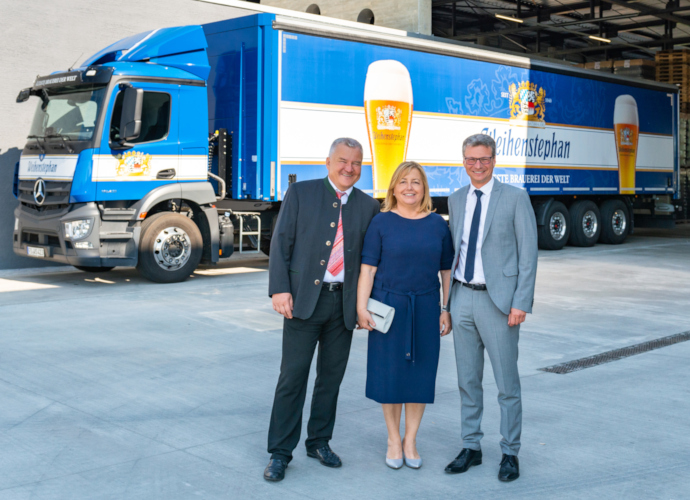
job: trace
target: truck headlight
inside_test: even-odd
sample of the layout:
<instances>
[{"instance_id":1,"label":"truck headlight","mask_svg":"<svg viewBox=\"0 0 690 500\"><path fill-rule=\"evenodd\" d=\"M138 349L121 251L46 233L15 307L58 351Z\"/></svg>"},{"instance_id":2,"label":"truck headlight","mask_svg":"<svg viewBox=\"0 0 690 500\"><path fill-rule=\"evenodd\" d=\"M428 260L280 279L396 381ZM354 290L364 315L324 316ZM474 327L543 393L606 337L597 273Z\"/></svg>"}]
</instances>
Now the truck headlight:
<instances>
[{"instance_id":1,"label":"truck headlight","mask_svg":"<svg viewBox=\"0 0 690 500\"><path fill-rule=\"evenodd\" d=\"M92 225L92 219L86 219L84 220L77 220L66 222L64 222L65 238L76 240L81 239L89 235Z\"/></svg>"}]
</instances>

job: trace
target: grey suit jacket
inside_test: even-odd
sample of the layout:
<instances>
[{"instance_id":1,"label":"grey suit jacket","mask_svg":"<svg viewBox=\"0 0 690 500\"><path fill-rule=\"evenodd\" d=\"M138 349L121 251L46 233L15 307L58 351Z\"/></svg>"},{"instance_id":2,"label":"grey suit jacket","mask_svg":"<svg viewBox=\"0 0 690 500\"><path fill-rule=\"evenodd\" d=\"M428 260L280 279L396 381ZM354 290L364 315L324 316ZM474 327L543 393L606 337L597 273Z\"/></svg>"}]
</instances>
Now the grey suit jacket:
<instances>
[{"instance_id":1,"label":"grey suit jacket","mask_svg":"<svg viewBox=\"0 0 690 500\"><path fill-rule=\"evenodd\" d=\"M281 207L271 241L269 267L269 295L288 292L293 295L293 317L307 319L313 314L318 300L331 251L336 236L340 210L340 202L328 178L295 183L290 186ZM350 330L354 329L356 322L356 290L360 270L363 239L371 220L380 210L380 203L358 189L354 188L342 210L343 226L345 275L343 287L343 310L345 326Z\"/></svg>"},{"instance_id":2,"label":"grey suit jacket","mask_svg":"<svg viewBox=\"0 0 690 500\"><path fill-rule=\"evenodd\" d=\"M483 242L481 252L482 262L488 293L494 304L507 316L513 307L531 314L533 302L538 256L536 219L527 192L494 179L490 200L483 232ZM453 267L453 276L458 263L465 216L465 207L471 184L453 193L448 199L450 226L453 237L455 252Z\"/></svg>"}]
</instances>

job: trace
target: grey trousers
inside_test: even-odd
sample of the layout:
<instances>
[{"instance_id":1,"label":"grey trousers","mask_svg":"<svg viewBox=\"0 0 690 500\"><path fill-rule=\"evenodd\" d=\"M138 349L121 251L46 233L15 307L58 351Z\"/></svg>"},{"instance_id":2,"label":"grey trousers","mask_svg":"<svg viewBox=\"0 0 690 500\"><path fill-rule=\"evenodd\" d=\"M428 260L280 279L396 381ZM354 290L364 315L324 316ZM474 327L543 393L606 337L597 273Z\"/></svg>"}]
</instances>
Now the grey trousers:
<instances>
[{"instance_id":1,"label":"grey trousers","mask_svg":"<svg viewBox=\"0 0 690 500\"><path fill-rule=\"evenodd\" d=\"M462 411L461 415L463 447L480 451L480 441L484 435L480 428L483 411L483 390L482 383L484 368L484 348L488 353L497 386L501 418L500 428L502 439L500 443L503 453L516 456L519 452L522 421L521 389L517 365L518 355L519 326L508 327L508 316L504 314L494 305L487 291L476 291L454 282L454 287L451 300L451 313Z\"/></svg>"}]
</instances>

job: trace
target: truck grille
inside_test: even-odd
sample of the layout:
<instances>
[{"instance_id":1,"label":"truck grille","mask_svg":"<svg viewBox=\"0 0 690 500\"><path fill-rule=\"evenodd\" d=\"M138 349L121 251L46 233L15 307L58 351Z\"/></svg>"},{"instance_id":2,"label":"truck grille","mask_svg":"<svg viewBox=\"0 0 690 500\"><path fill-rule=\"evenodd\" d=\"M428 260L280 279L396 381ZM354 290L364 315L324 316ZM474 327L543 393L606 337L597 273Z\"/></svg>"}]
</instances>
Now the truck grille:
<instances>
[{"instance_id":1,"label":"truck grille","mask_svg":"<svg viewBox=\"0 0 690 500\"><path fill-rule=\"evenodd\" d=\"M19 190L18 197L22 205L32 211L39 213L50 212L53 216L57 210L63 210L68 208L71 188L71 182L59 181L45 181L46 186L45 201L41 206L37 205L33 195L34 188L36 181L31 180L29 181L20 181L18 189Z\"/></svg>"}]
</instances>

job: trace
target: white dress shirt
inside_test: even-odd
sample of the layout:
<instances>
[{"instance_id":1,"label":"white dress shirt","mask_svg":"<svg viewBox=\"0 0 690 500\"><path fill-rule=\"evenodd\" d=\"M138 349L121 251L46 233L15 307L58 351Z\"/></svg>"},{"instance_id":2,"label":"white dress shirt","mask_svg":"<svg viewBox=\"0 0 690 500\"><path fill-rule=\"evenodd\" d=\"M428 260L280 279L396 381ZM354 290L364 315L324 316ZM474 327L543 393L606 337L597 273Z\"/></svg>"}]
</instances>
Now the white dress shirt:
<instances>
[{"instance_id":1,"label":"white dress shirt","mask_svg":"<svg viewBox=\"0 0 690 500\"><path fill-rule=\"evenodd\" d=\"M483 240L483 234L491 193L494 183L493 176L490 181L479 189L482 193L481 200L481 209L476 248L473 279L469 282L472 284L486 284L485 279L482 262L481 251ZM477 197L475 193L476 188L471 183L468 193L466 203L462 238L461 239L459 264L454 274L454 278L460 281L465 281L464 274L472 220L477 202Z\"/></svg>"},{"instance_id":2,"label":"white dress shirt","mask_svg":"<svg viewBox=\"0 0 690 500\"><path fill-rule=\"evenodd\" d=\"M325 275L323 281L326 282L338 282L343 283L344 279L345 267L343 263L343 267L341 271L338 275L334 276L326 269ZM342 194L340 200L342 205L346 204L351 193L354 187L351 187ZM335 191L340 191L331 180L329 176L328 179L329 182ZM336 220L336 229L338 223ZM325 265L328 266L328 260Z\"/></svg>"}]
</instances>

